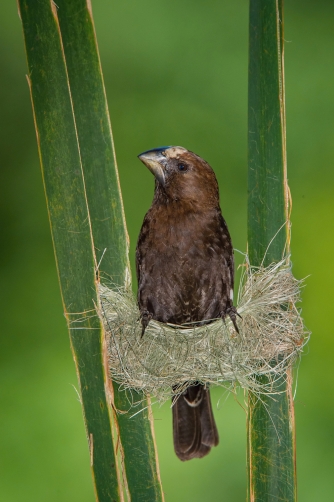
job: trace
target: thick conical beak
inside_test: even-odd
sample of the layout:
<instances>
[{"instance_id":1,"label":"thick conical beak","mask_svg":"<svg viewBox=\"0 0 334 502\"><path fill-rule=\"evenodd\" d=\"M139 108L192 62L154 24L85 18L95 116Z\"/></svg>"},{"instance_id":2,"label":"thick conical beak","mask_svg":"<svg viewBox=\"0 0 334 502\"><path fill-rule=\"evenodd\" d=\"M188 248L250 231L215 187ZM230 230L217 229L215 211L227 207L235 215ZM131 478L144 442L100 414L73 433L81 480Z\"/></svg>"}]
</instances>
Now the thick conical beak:
<instances>
[{"instance_id":1,"label":"thick conical beak","mask_svg":"<svg viewBox=\"0 0 334 502\"><path fill-rule=\"evenodd\" d=\"M164 155L164 151L169 148L168 146L166 147L160 147L152 150L146 151L137 156L148 168L154 175L157 180L163 185L165 184L165 174L164 167L166 163L166 156Z\"/></svg>"}]
</instances>

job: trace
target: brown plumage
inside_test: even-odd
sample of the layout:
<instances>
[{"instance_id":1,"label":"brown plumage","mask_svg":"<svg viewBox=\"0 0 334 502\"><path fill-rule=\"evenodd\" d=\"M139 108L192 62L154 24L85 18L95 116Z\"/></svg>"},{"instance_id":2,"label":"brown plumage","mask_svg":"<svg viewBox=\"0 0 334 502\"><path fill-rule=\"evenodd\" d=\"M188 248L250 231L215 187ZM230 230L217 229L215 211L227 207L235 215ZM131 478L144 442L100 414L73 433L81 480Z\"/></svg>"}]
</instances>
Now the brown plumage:
<instances>
[{"instance_id":1,"label":"brown plumage","mask_svg":"<svg viewBox=\"0 0 334 502\"><path fill-rule=\"evenodd\" d=\"M138 300L144 332L147 325L151 319L174 324L195 323L230 316L236 328L236 311L233 304L234 264L231 239L220 209L218 185L215 175L209 164L195 154L181 147L163 147L145 152L138 157L149 168L156 178L155 191L152 205L145 217L138 240L136 255L138 286ZM208 454L212 446L217 446L219 439L212 411L209 389L193 381L193 385L173 402L173 431L175 452L181 460L187 460Z\"/></svg>"}]
</instances>

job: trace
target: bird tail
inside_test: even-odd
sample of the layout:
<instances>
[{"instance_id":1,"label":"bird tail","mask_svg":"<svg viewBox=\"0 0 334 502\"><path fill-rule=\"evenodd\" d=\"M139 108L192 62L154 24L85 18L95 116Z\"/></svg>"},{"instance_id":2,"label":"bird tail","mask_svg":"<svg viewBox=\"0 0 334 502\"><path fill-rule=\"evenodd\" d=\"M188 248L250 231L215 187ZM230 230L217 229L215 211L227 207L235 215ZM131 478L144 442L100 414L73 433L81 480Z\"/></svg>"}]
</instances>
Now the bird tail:
<instances>
[{"instance_id":1,"label":"bird tail","mask_svg":"<svg viewBox=\"0 0 334 502\"><path fill-rule=\"evenodd\" d=\"M176 455L183 461L195 458L200 458L208 454L213 446L217 445L219 441L218 432L213 415L209 390L202 385L199 384L191 386L181 395L176 398L173 403L173 429L174 447Z\"/></svg>"}]
</instances>

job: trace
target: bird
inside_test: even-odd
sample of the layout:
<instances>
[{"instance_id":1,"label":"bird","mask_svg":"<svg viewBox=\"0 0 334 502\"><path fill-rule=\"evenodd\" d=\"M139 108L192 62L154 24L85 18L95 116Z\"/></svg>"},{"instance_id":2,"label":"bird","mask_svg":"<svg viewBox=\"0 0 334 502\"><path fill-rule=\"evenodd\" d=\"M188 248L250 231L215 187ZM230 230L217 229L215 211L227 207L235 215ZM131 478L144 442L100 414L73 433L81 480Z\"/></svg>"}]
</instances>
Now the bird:
<instances>
[{"instance_id":1,"label":"bird","mask_svg":"<svg viewBox=\"0 0 334 502\"><path fill-rule=\"evenodd\" d=\"M236 320L238 313L233 304L234 272L234 262L232 241L220 208L218 183L214 171L206 161L191 151L179 146L167 146L144 151L138 157L155 176L155 190L152 204L145 216L138 239L136 250L136 268L138 284L137 298L142 328L142 337L151 319L180 326L191 323L198 325L229 316L238 332ZM220 441L213 414L209 387L198 382L190 382L189 388L179 395L174 395L172 403L174 451L181 461L204 457Z\"/></svg>"}]
</instances>

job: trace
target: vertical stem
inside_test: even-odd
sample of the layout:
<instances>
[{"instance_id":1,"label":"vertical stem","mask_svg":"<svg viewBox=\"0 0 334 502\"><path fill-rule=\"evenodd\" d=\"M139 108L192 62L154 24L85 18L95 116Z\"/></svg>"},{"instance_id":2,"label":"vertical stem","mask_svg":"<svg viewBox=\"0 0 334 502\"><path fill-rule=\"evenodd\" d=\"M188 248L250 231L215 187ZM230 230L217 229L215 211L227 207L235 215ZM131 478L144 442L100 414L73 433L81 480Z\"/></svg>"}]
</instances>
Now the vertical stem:
<instances>
[{"instance_id":1,"label":"vertical stem","mask_svg":"<svg viewBox=\"0 0 334 502\"><path fill-rule=\"evenodd\" d=\"M256 266L280 260L289 246L288 194L286 163L283 41L283 0L250 0L249 51L248 158L248 249L251 264ZM295 444L293 401L292 396L292 378L290 371L276 382L273 392L279 392L274 396L249 394L247 427L248 441L249 501L254 502L284 501L291 502L296 500ZM269 380L263 376L258 379L263 383Z\"/></svg>"},{"instance_id":2,"label":"vertical stem","mask_svg":"<svg viewBox=\"0 0 334 502\"><path fill-rule=\"evenodd\" d=\"M90 217L87 204L87 198L67 73L54 4L49 0L19 0L19 11L21 16L27 56L29 74L28 79L31 94L40 160L56 261L65 315L68 325L72 349L78 377L90 455L90 462L97 502L117 502L123 500L113 445L111 424L105 392L105 373L101 355L103 328L94 308L98 303L98 293L96 279L96 256L94 251Z\"/></svg>"},{"instance_id":3,"label":"vertical stem","mask_svg":"<svg viewBox=\"0 0 334 502\"><path fill-rule=\"evenodd\" d=\"M93 19L92 6L90 0L57 0L57 11L69 79L79 143L95 250L101 280L106 276L117 286L129 285L131 279L128 255L128 240L109 115ZM117 423L115 428L114 441L126 474L126 487L132 500L147 502L157 502L163 499L162 487L160 479L149 404L143 394L133 393L138 404L134 410L130 409L128 396L116 383L112 383L113 409L118 412L113 415ZM134 418L130 416L140 411Z\"/></svg>"},{"instance_id":4,"label":"vertical stem","mask_svg":"<svg viewBox=\"0 0 334 502\"><path fill-rule=\"evenodd\" d=\"M100 502L134 501L157 502L163 499L153 432L150 405L141 394L137 396L140 404L135 411L142 410L137 417L131 418L131 413L117 415L116 410L127 410L129 404L125 392L120 392L118 385L110 386L106 361L107 357L102 325L97 315L99 272L112 278L115 284L123 286L130 281L127 235L105 93L95 34L90 0L60 0L55 3L51 0L18 0L23 27L28 62L30 87L42 170L60 285L80 387L96 499Z\"/></svg>"}]
</instances>

